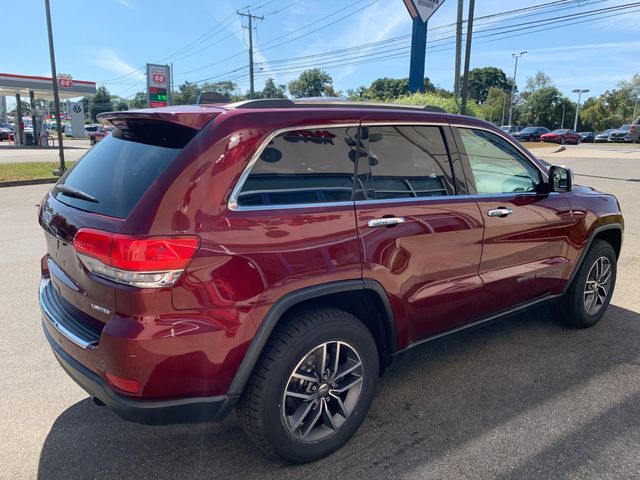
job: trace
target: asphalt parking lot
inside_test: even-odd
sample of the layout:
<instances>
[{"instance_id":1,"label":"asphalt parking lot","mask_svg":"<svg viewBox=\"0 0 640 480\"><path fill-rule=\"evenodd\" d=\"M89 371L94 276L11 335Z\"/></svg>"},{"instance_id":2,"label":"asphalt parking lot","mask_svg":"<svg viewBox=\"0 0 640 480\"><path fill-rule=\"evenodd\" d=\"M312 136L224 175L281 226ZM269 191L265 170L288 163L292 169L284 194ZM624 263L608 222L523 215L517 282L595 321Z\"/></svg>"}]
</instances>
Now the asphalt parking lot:
<instances>
[{"instance_id":1,"label":"asphalt parking lot","mask_svg":"<svg viewBox=\"0 0 640 480\"><path fill-rule=\"evenodd\" d=\"M548 148L538 153L550 162L575 168L577 182L617 194L627 222L615 296L603 321L591 330L568 330L555 323L547 307L495 323L488 327L417 348L393 365L381 382L370 415L354 438L344 448L328 458L308 466L288 467L268 462L247 442L234 415L219 424L151 427L128 423L103 408L95 407L85 393L70 380L55 361L42 335L36 294L44 240L36 220L36 207L49 185L0 188L1 249L0 346L0 402L2 419L0 433L0 478L19 479L149 478L274 479L324 478L356 479L395 478L422 479L485 479L640 478L640 262L640 146L580 145L555 154Z\"/></svg>"}]
</instances>

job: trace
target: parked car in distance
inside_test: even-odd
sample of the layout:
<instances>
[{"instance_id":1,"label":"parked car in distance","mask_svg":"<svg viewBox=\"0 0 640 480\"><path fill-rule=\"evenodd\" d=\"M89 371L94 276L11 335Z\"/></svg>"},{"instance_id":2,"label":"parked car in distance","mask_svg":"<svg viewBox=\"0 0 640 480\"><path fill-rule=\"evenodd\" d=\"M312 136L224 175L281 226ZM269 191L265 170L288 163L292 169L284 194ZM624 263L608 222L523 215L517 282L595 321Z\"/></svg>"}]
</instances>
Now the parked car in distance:
<instances>
[{"instance_id":1,"label":"parked car in distance","mask_svg":"<svg viewBox=\"0 0 640 480\"><path fill-rule=\"evenodd\" d=\"M127 420L154 424L220 420L236 406L242 427L255 445L268 455L293 464L314 461L339 449L359 429L373 400L379 378L394 358L411 347L550 301L560 321L574 328L590 327L602 319L613 293L625 222L615 196L574 184L571 169L544 164L498 127L478 119L404 106L280 99L217 105L182 106L100 114L100 120L117 127L64 174L41 202L38 218L46 240L39 292L44 335L65 371L100 405L105 405ZM100 440L108 443L111 430L103 431ZM430 401L425 391L425 416Z\"/></svg>"},{"instance_id":2,"label":"parked car in distance","mask_svg":"<svg viewBox=\"0 0 640 480\"><path fill-rule=\"evenodd\" d=\"M621 127L617 129L612 131L609 135L608 141L610 142L623 143L627 143L631 142L630 133L631 124L626 124L621 126Z\"/></svg>"},{"instance_id":3,"label":"parked car in distance","mask_svg":"<svg viewBox=\"0 0 640 480\"><path fill-rule=\"evenodd\" d=\"M505 125L500 127L501 130L507 133L512 134L516 133L522 130L525 127L519 126L513 126Z\"/></svg>"},{"instance_id":4,"label":"parked car in distance","mask_svg":"<svg viewBox=\"0 0 640 480\"><path fill-rule=\"evenodd\" d=\"M95 127L97 128L90 130L92 131L87 130L87 134L89 137L91 146L97 144L101 140L112 131L113 127L110 127L99 125Z\"/></svg>"},{"instance_id":5,"label":"parked car in distance","mask_svg":"<svg viewBox=\"0 0 640 480\"><path fill-rule=\"evenodd\" d=\"M527 127L518 132L513 134L513 138L520 141L539 142L542 135L550 132L548 128L542 127Z\"/></svg>"},{"instance_id":6,"label":"parked car in distance","mask_svg":"<svg viewBox=\"0 0 640 480\"><path fill-rule=\"evenodd\" d=\"M0 123L0 141L7 140L9 140L11 136L14 132L13 126L11 124L7 123Z\"/></svg>"},{"instance_id":7,"label":"parked car in distance","mask_svg":"<svg viewBox=\"0 0 640 480\"><path fill-rule=\"evenodd\" d=\"M629 138L631 142L636 142L640 143L640 116L633 121L634 122L630 125L629 134Z\"/></svg>"},{"instance_id":8,"label":"parked car in distance","mask_svg":"<svg viewBox=\"0 0 640 480\"><path fill-rule=\"evenodd\" d=\"M596 135L594 141L596 143L604 143L609 141L609 135L616 129L608 129Z\"/></svg>"},{"instance_id":9,"label":"parked car in distance","mask_svg":"<svg viewBox=\"0 0 640 480\"><path fill-rule=\"evenodd\" d=\"M583 143L593 143L595 140L595 133L593 132L580 132L579 134Z\"/></svg>"},{"instance_id":10,"label":"parked car in distance","mask_svg":"<svg viewBox=\"0 0 640 480\"><path fill-rule=\"evenodd\" d=\"M567 143L578 145L581 141L581 135L569 129L558 129L548 133L544 134L540 136L541 141L545 142L549 142L556 143L563 145Z\"/></svg>"}]
</instances>

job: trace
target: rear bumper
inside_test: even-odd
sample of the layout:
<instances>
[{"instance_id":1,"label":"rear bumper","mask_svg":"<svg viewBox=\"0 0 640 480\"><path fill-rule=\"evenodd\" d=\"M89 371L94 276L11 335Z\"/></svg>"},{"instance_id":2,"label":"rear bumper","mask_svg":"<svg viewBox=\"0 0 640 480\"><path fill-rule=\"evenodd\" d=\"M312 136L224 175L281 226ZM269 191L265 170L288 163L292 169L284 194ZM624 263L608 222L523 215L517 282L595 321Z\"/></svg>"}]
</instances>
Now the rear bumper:
<instances>
[{"instance_id":1,"label":"rear bumper","mask_svg":"<svg viewBox=\"0 0 640 480\"><path fill-rule=\"evenodd\" d=\"M146 424L156 424L196 423L221 420L226 416L236 403L237 397L226 395L171 400L155 401L133 400L117 394L108 386L104 380L65 352L51 335L43 322L43 330L56 358L62 367L72 379L90 395L98 399L121 417L132 422Z\"/></svg>"}]
</instances>

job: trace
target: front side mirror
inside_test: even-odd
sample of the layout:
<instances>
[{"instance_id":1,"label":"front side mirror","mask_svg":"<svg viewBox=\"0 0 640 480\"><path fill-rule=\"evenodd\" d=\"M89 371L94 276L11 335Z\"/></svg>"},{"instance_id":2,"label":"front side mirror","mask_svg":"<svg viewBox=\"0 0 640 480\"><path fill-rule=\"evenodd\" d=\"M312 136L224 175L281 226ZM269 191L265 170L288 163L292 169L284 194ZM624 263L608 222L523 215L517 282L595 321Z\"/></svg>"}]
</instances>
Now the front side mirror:
<instances>
[{"instance_id":1,"label":"front side mirror","mask_svg":"<svg viewBox=\"0 0 640 480\"><path fill-rule=\"evenodd\" d=\"M573 184L573 173L571 169L558 166L551 166L549 170L549 192L568 192L572 190Z\"/></svg>"}]
</instances>

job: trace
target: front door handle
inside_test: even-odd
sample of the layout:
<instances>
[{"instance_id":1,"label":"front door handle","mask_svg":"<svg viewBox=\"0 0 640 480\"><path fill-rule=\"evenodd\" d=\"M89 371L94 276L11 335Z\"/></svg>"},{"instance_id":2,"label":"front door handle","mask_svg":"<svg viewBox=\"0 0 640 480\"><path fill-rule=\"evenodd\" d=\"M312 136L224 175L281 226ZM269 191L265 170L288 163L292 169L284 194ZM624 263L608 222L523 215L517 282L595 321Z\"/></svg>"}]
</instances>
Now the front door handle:
<instances>
[{"instance_id":1,"label":"front door handle","mask_svg":"<svg viewBox=\"0 0 640 480\"><path fill-rule=\"evenodd\" d=\"M487 214L491 217L505 217L513 213L512 209L504 207L499 207L499 208L488 210Z\"/></svg>"},{"instance_id":2,"label":"front door handle","mask_svg":"<svg viewBox=\"0 0 640 480\"><path fill-rule=\"evenodd\" d=\"M368 227L372 228L381 227L388 227L397 225L405 222L405 218L401 217L382 217L384 218L373 219L368 221Z\"/></svg>"}]
</instances>

